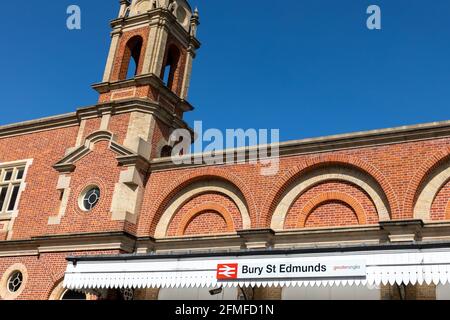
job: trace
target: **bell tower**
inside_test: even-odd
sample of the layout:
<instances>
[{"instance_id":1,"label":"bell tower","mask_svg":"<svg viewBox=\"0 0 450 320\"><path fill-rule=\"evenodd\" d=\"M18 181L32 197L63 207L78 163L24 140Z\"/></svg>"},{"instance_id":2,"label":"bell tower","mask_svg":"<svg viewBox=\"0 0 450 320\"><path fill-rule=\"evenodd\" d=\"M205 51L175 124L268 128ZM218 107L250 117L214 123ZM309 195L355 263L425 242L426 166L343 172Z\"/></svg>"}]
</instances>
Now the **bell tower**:
<instances>
[{"instance_id":1,"label":"bell tower","mask_svg":"<svg viewBox=\"0 0 450 320\"><path fill-rule=\"evenodd\" d=\"M120 0L120 9L118 18L112 21L111 43L102 82L92 85L99 94L99 100L96 105L77 109L76 113L79 123L78 133L74 146L67 149L64 157L53 166L60 174L57 187L61 192L61 205L57 216L50 217L48 225L56 226L64 222L64 216L69 213L68 206L71 189L74 185L73 181L81 176L83 181L91 179L104 192L112 195L109 218L114 221L136 224L142 203L147 179L151 173L150 163L154 159L168 156L169 139L172 132L178 128L189 129L187 123L183 121L183 114L194 109L187 101L192 64L200 44L196 37L199 21L198 10L193 11L186 0ZM84 164L80 160L88 155L94 157L114 156L116 160L100 165L93 161L88 177L80 171Z\"/></svg>"},{"instance_id":2,"label":"bell tower","mask_svg":"<svg viewBox=\"0 0 450 320\"><path fill-rule=\"evenodd\" d=\"M112 21L111 43L102 82L92 86L99 94L99 104L134 99L141 99L151 101L160 107L182 119L183 113L193 109L187 100L193 60L200 45L196 37L199 20L198 10L193 11L186 0L120 0L120 9L118 18Z\"/></svg>"}]
</instances>

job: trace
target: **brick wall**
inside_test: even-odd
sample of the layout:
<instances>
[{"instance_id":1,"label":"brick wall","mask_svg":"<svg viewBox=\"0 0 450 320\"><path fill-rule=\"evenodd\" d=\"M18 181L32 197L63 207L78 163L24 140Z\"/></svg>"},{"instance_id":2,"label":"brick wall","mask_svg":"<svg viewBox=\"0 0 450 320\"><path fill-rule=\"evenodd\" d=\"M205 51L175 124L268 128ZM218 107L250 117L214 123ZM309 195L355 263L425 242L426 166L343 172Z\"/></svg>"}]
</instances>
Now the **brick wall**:
<instances>
[{"instance_id":1,"label":"brick wall","mask_svg":"<svg viewBox=\"0 0 450 320\"><path fill-rule=\"evenodd\" d=\"M51 167L65 156L67 149L74 146L79 130L78 125L68 127L4 138L0 138L0 162L34 159L26 178L26 188L20 199L18 216L13 225L12 239L17 240L46 235L122 231L144 237L153 236L160 219L171 202L175 200L180 192L189 188L194 182L207 187L210 181L220 181L233 187L228 190L243 202L249 215L252 228L269 228L275 209L288 190L297 185L299 177L324 168L352 168L362 177L369 177L374 180L384 196L392 219L413 219L413 208L419 191L428 180L429 174L438 166L442 166L450 156L450 138L394 144L318 154L298 155L281 158L279 174L265 177L260 174L261 165L244 164L221 166L203 166L145 172L145 188L140 216L137 223L111 221L112 192L122 170L107 141L97 142L92 151L75 163L76 169L71 173L71 192L66 212L59 225L48 225L49 216L57 216L60 203L60 192L55 189L60 173ZM288 211L284 225L284 229L348 226L360 224L376 224L379 218L376 205L371 197L361 186L354 183L332 179L314 184L297 197ZM170 219L167 228L167 236L196 235L230 232L230 224L221 210L229 214L233 232L243 228L243 218L238 204L229 196L217 191L205 191L185 201ZM46 275L46 261L43 255L39 258L21 257L10 259L2 259L4 268L18 261L29 265L30 274L44 284L42 288L34 287L35 291L33 298L40 298L46 295L56 280L54 276ZM77 204L80 193L88 184L95 184L101 187L102 198L97 207L90 212L81 212ZM433 201L431 216L433 220L449 219L450 182L446 182ZM110 129L122 142L128 127L129 115L112 115ZM169 133L162 123L158 123L152 142L155 149L158 142ZM100 129L100 117L87 121L83 136ZM54 259L59 272L63 271L65 253ZM202 207L198 215L193 211L206 203L212 206L206 208ZM6 232L0 232L0 240L6 240ZM183 233L179 233L180 227L185 227Z\"/></svg>"},{"instance_id":2,"label":"brick wall","mask_svg":"<svg viewBox=\"0 0 450 320\"><path fill-rule=\"evenodd\" d=\"M101 118L98 117L96 118L87 119L82 133L82 142L84 142L84 139L93 133L99 130L101 122Z\"/></svg>"},{"instance_id":3,"label":"brick wall","mask_svg":"<svg viewBox=\"0 0 450 320\"><path fill-rule=\"evenodd\" d=\"M238 189L249 212L252 228L269 228L274 210L286 190L294 185L297 178L316 169L329 166L353 167L360 172L375 179L386 196L392 219L402 219L413 218L414 197L428 171L432 169L431 159L449 154L450 139L443 139L364 148L345 151L325 153L321 155L304 155L281 158L279 174L269 177L260 175L260 165L250 164L179 169L153 172L148 177L139 224L132 226L110 221L111 198L114 186L122 169L117 164L116 155L108 147L107 141L97 143L93 151L76 163L76 170L72 173L71 192L67 213L60 226L47 226L48 218L57 214L60 203L60 195L56 187L59 174L51 167L65 155L66 149L74 146L78 132L78 126L64 128L0 139L0 161L4 162L28 159L35 159L26 178L27 187L22 195L19 206L19 215L14 224L14 239L22 239L45 234L121 230L125 228L136 231L141 236L152 235L168 203L179 192L195 181L201 181L213 178L227 181ZM316 197L328 192L335 191L353 198L361 207L367 224L376 224L378 220L377 210L373 201L361 187L351 183L339 181L325 181L308 189L295 200L287 215L285 229L299 228L298 221L305 218L305 227L313 227L355 225L358 217L353 206L341 199L330 199L319 204L306 213L306 218L301 216L306 205ZM102 188L102 201L94 213L84 214L77 211L77 197L88 182L98 182ZM450 186L448 182L439 192L433 203L431 217L435 220L445 220L450 196ZM222 194L216 194L216 198L209 200L229 208L237 231L242 227L242 219L235 203ZM126 133L129 115L116 115L111 118L110 130L122 141ZM172 235L177 223L194 203L187 203L171 220L173 224L168 227ZM87 121L84 135L98 130L100 125L99 118ZM156 141L167 135L162 124L158 124L153 143L156 150Z\"/></svg>"},{"instance_id":4,"label":"brick wall","mask_svg":"<svg viewBox=\"0 0 450 320\"><path fill-rule=\"evenodd\" d=\"M21 196L19 204L19 214L14 223L13 233L14 231L13 239L21 239L44 234L49 215L54 214L59 202L59 193L56 189L57 182L59 174L51 167L64 156L66 149L75 145L78 130L78 126L64 128L24 135L0 139L0 163L29 159L33 159L33 162L28 171L26 178L27 185Z\"/></svg>"},{"instance_id":5,"label":"brick wall","mask_svg":"<svg viewBox=\"0 0 450 320\"><path fill-rule=\"evenodd\" d=\"M95 144L94 151L86 156L76 163L76 169L71 175L71 192L66 213L62 219L60 225L49 225L46 229L46 234L90 233L95 232L101 232L120 231L124 229L124 222L111 221L111 206L114 189L114 185L118 182L120 173L122 169L118 167L116 156L109 148L109 142L105 141L101 141ZM100 202L89 212L85 212L79 208L78 201L80 195L85 189L93 184L101 188ZM54 216L58 213L53 211Z\"/></svg>"},{"instance_id":6,"label":"brick wall","mask_svg":"<svg viewBox=\"0 0 450 320\"><path fill-rule=\"evenodd\" d=\"M438 163L438 158L449 155L450 139L441 139L433 141L422 141L326 153L319 155L306 155L281 158L280 171L276 176L269 177L260 175L260 165L233 165L210 167L191 168L153 172L149 179L149 185L154 187L146 189L141 218L138 228L139 236L154 232L158 222L168 205L168 199L172 199L179 191L196 181L214 178L226 180L236 186L243 194L254 228L269 228L273 213L285 191L294 185L297 178L323 167L333 166L354 168L362 174L374 178L385 196L392 219L413 219L414 196L420 188L422 179L432 167L431 159ZM368 224L378 223L378 215L372 199L358 185L333 181L327 181L315 186L300 196L289 211L286 221L286 228L295 228L301 210L311 198L325 192L334 190L350 195L362 207ZM342 206L342 200L334 204L338 210L334 215L329 214L331 208L327 202L320 204L325 208L315 208L311 218L315 219L308 222L307 226L325 226L352 225L356 222L347 205ZM447 185L437 197L432 217L445 216L447 193Z\"/></svg>"},{"instance_id":7,"label":"brick wall","mask_svg":"<svg viewBox=\"0 0 450 320\"><path fill-rule=\"evenodd\" d=\"M168 142L171 132L167 125L164 125L161 121L156 119L155 121L155 125L152 138L152 157L157 158L159 158L161 154L161 150L164 145Z\"/></svg>"},{"instance_id":8,"label":"brick wall","mask_svg":"<svg viewBox=\"0 0 450 320\"><path fill-rule=\"evenodd\" d=\"M123 114L116 115L112 117L111 118L111 119L108 130L109 130L115 134L117 138L117 142L122 145L127 135L129 121L130 119L130 115L129 113L125 113Z\"/></svg>"},{"instance_id":9,"label":"brick wall","mask_svg":"<svg viewBox=\"0 0 450 320\"><path fill-rule=\"evenodd\" d=\"M112 250L108 251L67 252L61 253L44 253L37 256L0 258L0 275L3 276L8 268L16 264L20 264L24 265L28 274L28 280L23 284L24 290L16 300L48 300L53 290L63 279L67 265L66 256L81 256L88 255L92 256L99 255L109 255L120 254L122 251Z\"/></svg>"}]
</instances>

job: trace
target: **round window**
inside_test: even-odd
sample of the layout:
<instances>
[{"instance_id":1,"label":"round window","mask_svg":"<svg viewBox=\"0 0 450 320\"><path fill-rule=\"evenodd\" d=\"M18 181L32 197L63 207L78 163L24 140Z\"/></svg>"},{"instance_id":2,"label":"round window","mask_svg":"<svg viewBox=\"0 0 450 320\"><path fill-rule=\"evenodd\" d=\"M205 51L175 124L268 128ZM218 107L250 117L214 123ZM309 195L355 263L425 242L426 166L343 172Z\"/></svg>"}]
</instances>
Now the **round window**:
<instances>
[{"instance_id":1,"label":"round window","mask_svg":"<svg viewBox=\"0 0 450 320\"><path fill-rule=\"evenodd\" d=\"M19 290L22 285L23 281L23 276L21 272L19 271L15 271L10 277L8 280L8 289L10 293L15 293Z\"/></svg>"},{"instance_id":2,"label":"round window","mask_svg":"<svg viewBox=\"0 0 450 320\"><path fill-rule=\"evenodd\" d=\"M85 190L82 194L80 198L79 204L81 208L85 211L91 211L98 203L100 199L100 190L98 187L94 186L95 187L90 187Z\"/></svg>"}]
</instances>

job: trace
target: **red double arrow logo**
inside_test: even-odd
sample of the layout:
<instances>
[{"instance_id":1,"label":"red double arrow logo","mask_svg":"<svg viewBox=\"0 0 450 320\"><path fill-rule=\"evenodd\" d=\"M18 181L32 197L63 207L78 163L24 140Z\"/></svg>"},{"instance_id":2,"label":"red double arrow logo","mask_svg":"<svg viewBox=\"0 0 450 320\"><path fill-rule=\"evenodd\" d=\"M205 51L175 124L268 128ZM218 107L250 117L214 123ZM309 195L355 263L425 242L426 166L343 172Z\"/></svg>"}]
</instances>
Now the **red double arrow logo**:
<instances>
[{"instance_id":1,"label":"red double arrow logo","mask_svg":"<svg viewBox=\"0 0 450 320\"><path fill-rule=\"evenodd\" d=\"M219 264L217 268L217 278L218 280L222 280L237 279L238 273L238 264Z\"/></svg>"}]
</instances>

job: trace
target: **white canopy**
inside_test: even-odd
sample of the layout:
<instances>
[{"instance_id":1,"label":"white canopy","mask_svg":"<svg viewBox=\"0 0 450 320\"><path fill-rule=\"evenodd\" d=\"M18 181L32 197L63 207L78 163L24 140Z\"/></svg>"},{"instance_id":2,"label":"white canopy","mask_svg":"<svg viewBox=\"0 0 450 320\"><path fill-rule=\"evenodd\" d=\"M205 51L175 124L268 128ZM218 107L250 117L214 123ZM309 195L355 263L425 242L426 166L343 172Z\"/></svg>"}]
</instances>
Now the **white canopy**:
<instances>
[{"instance_id":1,"label":"white canopy","mask_svg":"<svg viewBox=\"0 0 450 320\"><path fill-rule=\"evenodd\" d=\"M69 262L65 275L64 286L69 289L142 288L180 288L256 286L286 286L329 286L397 284L445 284L450 281L450 249L440 249L424 250L416 249L414 250L393 250L338 253L290 254L272 254L268 251L259 255L240 254L208 257L188 256L136 256L80 259ZM239 270L233 279L218 280L219 265L238 266ZM296 267L300 267L297 272L281 273L282 270L292 271ZM243 271L254 270L254 274L243 274ZM224 275L233 276L233 272L227 273ZM270 269L278 269L270 274Z\"/></svg>"}]
</instances>

